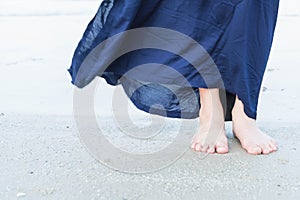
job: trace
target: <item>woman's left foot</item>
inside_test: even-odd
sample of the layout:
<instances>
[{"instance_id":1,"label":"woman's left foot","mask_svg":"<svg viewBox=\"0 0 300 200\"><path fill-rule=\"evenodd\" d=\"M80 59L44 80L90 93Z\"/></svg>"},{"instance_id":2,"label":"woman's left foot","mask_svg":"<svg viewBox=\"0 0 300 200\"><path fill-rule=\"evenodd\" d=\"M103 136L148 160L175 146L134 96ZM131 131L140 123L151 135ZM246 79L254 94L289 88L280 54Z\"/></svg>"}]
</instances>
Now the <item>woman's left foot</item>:
<instances>
[{"instance_id":1,"label":"woman's left foot","mask_svg":"<svg viewBox=\"0 0 300 200\"><path fill-rule=\"evenodd\" d=\"M267 135L258 128L254 119L248 117L244 112L244 107L242 102L237 98L236 97L236 102L234 107L232 111L232 118L233 130L234 134L239 140L243 148L250 154L258 155L259 154L268 154L272 152L277 150L277 145L275 140L271 137Z\"/></svg>"}]
</instances>

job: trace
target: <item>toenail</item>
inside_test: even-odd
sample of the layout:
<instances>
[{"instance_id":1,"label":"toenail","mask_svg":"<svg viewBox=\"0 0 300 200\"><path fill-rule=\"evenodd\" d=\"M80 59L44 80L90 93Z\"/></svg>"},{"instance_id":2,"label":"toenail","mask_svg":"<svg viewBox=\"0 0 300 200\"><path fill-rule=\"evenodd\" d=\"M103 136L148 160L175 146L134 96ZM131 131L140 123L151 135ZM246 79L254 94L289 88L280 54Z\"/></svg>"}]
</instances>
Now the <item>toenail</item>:
<instances>
[{"instance_id":1,"label":"toenail","mask_svg":"<svg viewBox=\"0 0 300 200\"><path fill-rule=\"evenodd\" d=\"M200 144L198 142L196 145L196 150L199 151L200 151L201 147L200 149Z\"/></svg>"}]
</instances>

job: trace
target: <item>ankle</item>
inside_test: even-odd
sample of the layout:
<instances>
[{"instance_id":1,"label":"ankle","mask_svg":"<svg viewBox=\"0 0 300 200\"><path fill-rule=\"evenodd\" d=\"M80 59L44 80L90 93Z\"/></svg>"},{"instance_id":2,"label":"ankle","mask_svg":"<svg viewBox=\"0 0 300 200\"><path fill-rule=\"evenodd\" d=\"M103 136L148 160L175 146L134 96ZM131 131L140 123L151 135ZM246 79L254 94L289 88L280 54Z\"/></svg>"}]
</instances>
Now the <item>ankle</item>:
<instances>
[{"instance_id":1,"label":"ankle","mask_svg":"<svg viewBox=\"0 0 300 200\"><path fill-rule=\"evenodd\" d=\"M245 114L243 110L232 110L232 127L235 132L245 131L248 130L252 130L253 132L253 129L257 128L256 123L256 121L254 119L250 118Z\"/></svg>"}]
</instances>

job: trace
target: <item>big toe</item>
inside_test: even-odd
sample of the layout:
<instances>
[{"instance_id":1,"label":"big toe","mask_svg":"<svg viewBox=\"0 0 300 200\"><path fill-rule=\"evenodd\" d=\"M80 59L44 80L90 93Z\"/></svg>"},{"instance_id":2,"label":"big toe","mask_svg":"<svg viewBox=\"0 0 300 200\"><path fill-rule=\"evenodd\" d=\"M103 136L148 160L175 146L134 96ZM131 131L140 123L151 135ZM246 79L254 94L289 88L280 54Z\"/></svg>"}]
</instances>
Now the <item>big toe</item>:
<instances>
[{"instance_id":1,"label":"big toe","mask_svg":"<svg viewBox=\"0 0 300 200\"><path fill-rule=\"evenodd\" d=\"M262 153L262 148L257 145L250 145L246 147L244 147L247 151L249 154L257 155Z\"/></svg>"},{"instance_id":2,"label":"big toe","mask_svg":"<svg viewBox=\"0 0 300 200\"><path fill-rule=\"evenodd\" d=\"M223 154L228 153L228 148L224 147L217 147L216 149L217 153Z\"/></svg>"},{"instance_id":3,"label":"big toe","mask_svg":"<svg viewBox=\"0 0 300 200\"><path fill-rule=\"evenodd\" d=\"M226 143L220 143L216 145L216 152L221 154L228 153L228 144Z\"/></svg>"}]
</instances>

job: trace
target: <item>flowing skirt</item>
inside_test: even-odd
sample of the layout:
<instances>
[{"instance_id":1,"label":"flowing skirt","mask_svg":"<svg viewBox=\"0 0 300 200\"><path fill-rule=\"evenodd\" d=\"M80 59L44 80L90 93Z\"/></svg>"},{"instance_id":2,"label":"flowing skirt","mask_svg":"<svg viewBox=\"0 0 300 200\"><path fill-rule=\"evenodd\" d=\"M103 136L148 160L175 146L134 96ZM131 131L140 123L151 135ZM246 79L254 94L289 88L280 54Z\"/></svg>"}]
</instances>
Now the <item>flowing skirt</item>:
<instances>
[{"instance_id":1,"label":"flowing skirt","mask_svg":"<svg viewBox=\"0 0 300 200\"><path fill-rule=\"evenodd\" d=\"M231 120L231 112L236 96L243 102L245 113L251 118L256 119L258 99L262 81L271 48L278 12L279 0L187 0L103 0L96 14L87 27L75 51L69 71L73 84L80 88L86 87L96 76L104 78L110 85L117 85L121 84L131 101L140 109L149 113L178 118L195 118L199 116L200 103L199 88L220 88L220 95L225 114L225 120Z\"/></svg>"}]
</instances>

